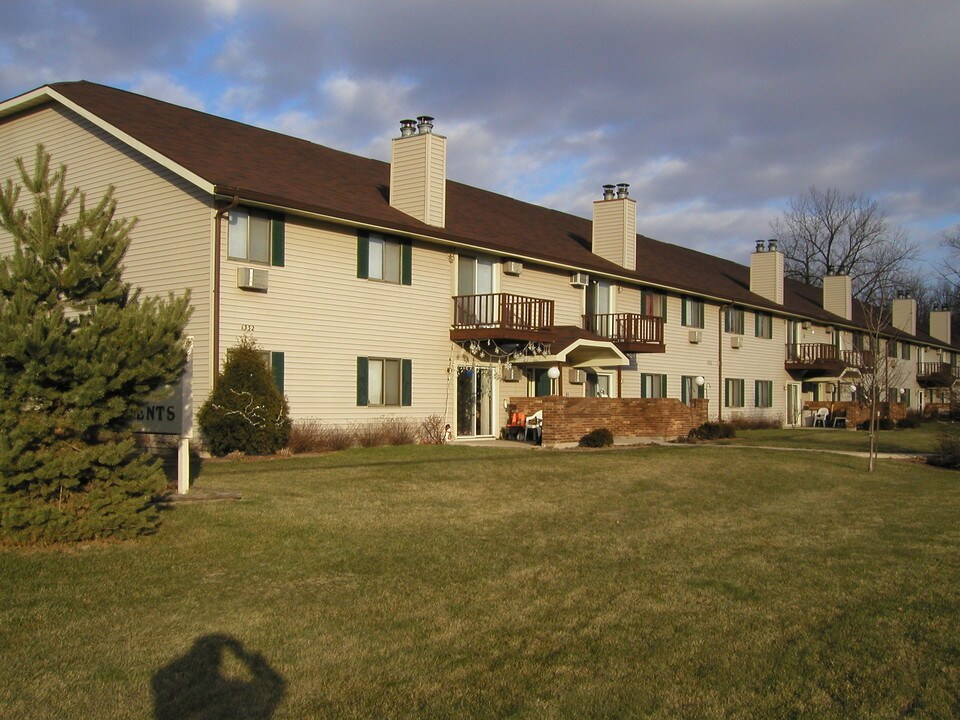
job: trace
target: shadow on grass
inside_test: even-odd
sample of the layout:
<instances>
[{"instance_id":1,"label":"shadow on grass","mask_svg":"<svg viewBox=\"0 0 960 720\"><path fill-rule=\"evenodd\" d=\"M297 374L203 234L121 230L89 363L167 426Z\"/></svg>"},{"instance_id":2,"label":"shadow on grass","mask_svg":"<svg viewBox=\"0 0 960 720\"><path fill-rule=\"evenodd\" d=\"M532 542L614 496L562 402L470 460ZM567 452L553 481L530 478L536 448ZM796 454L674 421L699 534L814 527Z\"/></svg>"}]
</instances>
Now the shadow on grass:
<instances>
[{"instance_id":1,"label":"shadow on grass","mask_svg":"<svg viewBox=\"0 0 960 720\"><path fill-rule=\"evenodd\" d=\"M249 652L240 641L226 634L210 634L197 639L189 651L158 670L153 676L154 717L158 720L207 720L269 720L282 699L286 682L259 653Z\"/></svg>"}]
</instances>

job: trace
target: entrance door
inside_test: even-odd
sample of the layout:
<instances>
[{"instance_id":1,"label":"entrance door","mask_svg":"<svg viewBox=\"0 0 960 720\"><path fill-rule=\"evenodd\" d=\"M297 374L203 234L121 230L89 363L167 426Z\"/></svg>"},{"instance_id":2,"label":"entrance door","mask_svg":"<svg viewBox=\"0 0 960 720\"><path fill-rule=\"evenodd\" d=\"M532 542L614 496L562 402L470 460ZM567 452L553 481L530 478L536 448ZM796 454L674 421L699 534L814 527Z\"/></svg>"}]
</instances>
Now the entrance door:
<instances>
[{"instance_id":1,"label":"entrance door","mask_svg":"<svg viewBox=\"0 0 960 720\"><path fill-rule=\"evenodd\" d=\"M789 426L799 426L801 423L802 410L801 387L800 383L788 383L787 390L786 424Z\"/></svg>"},{"instance_id":2,"label":"entrance door","mask_svg":"<svg viewBox=\"0 0 960 720\"><path fill-rule=\"evenodd\" d=\"M471 437L492 436L494 432L493 376L491 367L459 367L457 373L457 437Z\"/></svg>"}]
</instances>

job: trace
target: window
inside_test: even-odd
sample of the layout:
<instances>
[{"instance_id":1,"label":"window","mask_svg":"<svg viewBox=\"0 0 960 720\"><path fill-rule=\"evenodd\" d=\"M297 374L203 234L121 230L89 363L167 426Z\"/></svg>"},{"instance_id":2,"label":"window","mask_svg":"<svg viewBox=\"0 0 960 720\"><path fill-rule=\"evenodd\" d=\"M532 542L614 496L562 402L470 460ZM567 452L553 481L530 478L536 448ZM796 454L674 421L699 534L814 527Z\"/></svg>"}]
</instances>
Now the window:
<instances>
[{"instance_id":1,"label":"window","mask_svg":"<svg viewBox=\"0 0 960 720\"><path fill-rule=\"evenodd\" d=\"M412 405L411 398L412 363L410 359L357 357L357 406L408 406Z\"/></svg>"},{"instance_id":2,"label":"window","mask_svg":"<svg viewBox=\"0 0 960 720\"><path fill-rule=\"evenodd\" d=\"M820 384L815 382L803 382L801 388L801 392L804 394L810 394L813 401L820 401Z\"/></svg>"},{"instance_id":3,"label":"window","mask_svg":"<svg viewBox=\"0 0 960 720\"><path fill-rule=\"evenodd\" d=\"M766 313L758 312L755 315L755 336L759 338L772 339L773 335L773 319L771 315Z\"/></svg>"},{"instance_id":4,"label":"window","mask_svg":"<svg viewBox=\"0 0 960 720\"><path fill-rule=\"evenodd\" d=\"M689 327L700 328L704 328L704 305L702 301L689 297L684 297L682 300L682 325Z\"/></svg>"},{"instance_id":5,"label":"window","mask_svg":"<svg viewBox=\"0 0 960 720\"><path fill-rule=\"evenodd\" d=\"M852 348L856 351L864 351L865 347L864 336L862 332L854 331L852 334Z\"/></svg>"},{"instance_id":6,"label":"window","mask_svg":"<svg viewBox=\"0 0 960 720\"><path fill-rule=\"evenodd\" d=\"M900 342L900 355L901 359L906 360L911 360L911 345L906 342Z\"/></svg>"},{"instance_id":7,"label":"window","mask_svg":"<svg viewBox=\"0 0 960 720\"><path fill-rule=\"evenodd\" d=\"M742 308L730 306L726 308L724 324L725 326L725 332L735 334L744 334L744 312Z\"/></svg>"},{"instance_id":8,"label":"window","mask_svg":"<svg viewBox=\"0 0 960 720\"><path fill-rule=\"evenodd\" d=\"M641 373L641 398L663 398L667 396L667 376L664 374L655 374Z\"/></svg>"},{"instance_id":9,"label":"window","mask_svg":"<svg viewBox=\"0 0 960 720\"><path fill-rule=\"evenodd\" d=\"M696 376L681 376L681 399L683 403L689 405L692 399L701 399L705 397L705 385L698 385L696 381Z\"/></svg>"},{"instance_id":10,"label":"window","mask_svg":"<svg viewBox=\"0 0 960 720\"><path fill-rule=\"evenodd\" d=\"M755 407L760 408L768 408L773 406L773 381L755 380Z\"/></svg>"},{"instance_id":11,"label":"window","mask_svg":"<svg viewBox=\"0 0 960 720\"><path fill-rule=\"evenodd\" d=\"M234 210L229 213L228 234L228 258L278 266L284 266L284 250L285 220L282 214L253 210Z\"/></svg>"},{"instance_id":12,"label":"window","mask_svg":"<svg viewBox=\"0 0 960 720\"><path fill-rule=\"evenodd\" d=\"M896 358L898 356L897 345L897 341L888 339L887 342L887 353L888 357L892 358Z\"/></svg>"},{"instance_id":13,"label":"window","mask_svg":"<svg viewBox=\"0 0 960 720\"><path fill-rule=\"evenodd\" d=\"M725 380L725 389L724 406L729 408L744 407L744 379L737 379L729 378Z\"/></svg>"},{"instance_id":14,"label":"window","mask_svg":"<svg viewBox=\"0 0 960 720\"><path fill-rule=\"evenodd\" d=\"M586 372L585 397L611 397L611 375L599 374L592 372Z\"/></svg>"},{"instance_id":15,"label":"window","mask_svg":"<svg viewBox=\"0 0 960 720\"><path fill-rule=\"evenodd\" d=\"M260 354L271 373L276 386L282 394L284 391L284 366L285 360L283 352L260 351Z\"/></svg>"},{"instance_id":16,"label":"window","mask_svg":"<svg viewBox=\"0 0 960 720\"><path fill-rule=\"evenodd\" d=\"M645 289L641 289L641 304L640 311L642 315L649 316L659 317L666 321L667 313L667 298L665 294Z\"/></svg>"},{"instance_id":17,"label":"window","mask_svg":"<svg viewBox=\"0 0 960 720\"><path fill-rule=\"evenodd\" d=\"M363 279L379 280L384 282L407 285L412 285L412 246L410 241L363 231L358 234L357 277Z\"/></svg>"}]
</instances>

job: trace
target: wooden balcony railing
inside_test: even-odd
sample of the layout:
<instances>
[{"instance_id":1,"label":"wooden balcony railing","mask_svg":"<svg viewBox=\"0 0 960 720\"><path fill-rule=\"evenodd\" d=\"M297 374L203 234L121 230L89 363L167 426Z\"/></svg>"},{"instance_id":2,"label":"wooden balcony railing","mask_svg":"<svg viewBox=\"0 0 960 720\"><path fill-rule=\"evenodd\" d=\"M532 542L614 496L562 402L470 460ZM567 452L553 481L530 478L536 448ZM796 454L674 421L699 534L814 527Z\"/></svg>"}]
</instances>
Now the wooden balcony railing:
<instances>
[{"instance_id":1,"label":"wooden balcony railing","mask_svg":"<svg viewBox=\"0 0 960 720\"><path fill-rule=\"evenodd\" d=\"M538 340L548 335L554 320L554 301L503 293L462 295L453 297L454 318L451 331L451 340L492 339L519 340Z\"/></svg>"},{"instance_id":2,"label":"wooden balcony railing","mask_svg":"<svg viewBox=\"0 0 960 720\"><path fill-rule=\"evenodd\" d=\"M839 350L835 345L824 343L795 343L786 345L786 355L785 364L788 369L822 370L829 371L848 368L869 369L873 364L873 353L869 351L855 350Z\"/></svg>"},{"instance_id":3,"label":"wooden balcony railing","mask_svg":"<svg viewBox=\"0 0 960 720\"><path fill-rule=\"evenodd\" d=\"M920 362L917 367L917 379L920 384L926 387L950 387L955 381L960 380L960 367L955 366L942 362Z\"/></svg>"},{"instance_id":4,"label":"wooden balcony railing","mask_svg":"<svg viewBox=\"0 0 960 720\"><path fill-rule=\"evenodd\" d=\"M623 352L664 352L663 318L633 313L614 313L610 314L591 314L583 315L583 329L615 342Z\"/></svg>"}]
</instances>

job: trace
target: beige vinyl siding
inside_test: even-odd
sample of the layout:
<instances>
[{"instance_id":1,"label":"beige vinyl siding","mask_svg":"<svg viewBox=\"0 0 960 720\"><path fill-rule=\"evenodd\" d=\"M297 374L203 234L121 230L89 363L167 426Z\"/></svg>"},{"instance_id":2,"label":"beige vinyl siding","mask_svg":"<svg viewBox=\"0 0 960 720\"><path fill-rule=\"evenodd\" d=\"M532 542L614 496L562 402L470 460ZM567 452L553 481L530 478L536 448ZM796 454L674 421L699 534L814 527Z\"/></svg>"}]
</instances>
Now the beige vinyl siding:
<instances>
[{"instance_id":1,"label":"beige vinyl siding","mask_svg":"<svg viewBox=\"0 0 960 720\"><path fill-rule=\"evenodd\" d=\"M393 139L393 161L391 169L390 205L430 225L442 227L445 221L445 163L446 139L442 136L429 133Z\"/></svg>"},{"instance_id":2,"label":"beige vinyl siding","mask_svg":"<svg viewBox=\"0 0 960 720\"><path fill-rule=\"evenodd\" d=\"M631 270L636 268L636 202L631 199L620 199L594 202L593 252L600 256Z\"/></svg>"},{"instance_id":3,"label":"beige vinyl siding","mask_svg":"<svg viewBox=\"0 0 960 720\"><path fill-rule=\"evenodd\" d=\"M681 395L681 377L685 375L694 376L703 375L709 386L708 395L710 416L715 418L718 380L717 376L718 306L704 302L704 325L701 342L697 345L689 342L691 328L681 325L682 299L677 295L667 295L667 320L664 326L665 353L637 353L637 370L622 372L622 397L640 397L640 373L667 374L667 396L679 399ZM618 298L617 307L619 312L640 312L638 292L634 303L628 309Z\"/></svg>"},{"instance_id":4,"label":"beige vinyl siding","mask_svg":"<svg viewBox=\"0 0 960 720\"><path fill-rule=\"evenodd\" d=\"M501 292L537 298L554 300L554 321L556 325L569 325L582 326L582 317L584 298L584 289L570 285L570 272L547 268L525 265L520 276L513 276L501 274L499 279Z\"/></svg>"},{"instance_id":5,"label":"beige vinyl siding","mask_svg":"<svg viewBox=\"0 0 960 720\"><path fill-rule=\"evenodd\" d=\"M114 185L119 217L139 217L125 261L125 279L148 295L182 294L189 287L194 311L187 332L193 336L193 388L196 405L204 399L209 390L211 296L209 291L211 272L211 209L199 191L163 167L123 145L103 131L71 111L56 105L49 106L5 121L0 125L0 178L12 178L15 174L14 158L23 157L31 171L37 143L41 142L51 155L54 166L67 165L67 185L81 187L91 203L100 199L108 186ZM8 252L11 246L7 237L0 237L0 251Z\"/></svg>"},{"instance_id":6,"label":"beige vinyl siding","mask_svg":"<svg viewBox=\"0 0 960 720\"><path fill-rule=\"evenodd\" d=\"M287 216L285 238L285 267L269 267L269 290L265 293L245 291L236 287L237 268L249 265L229 258L222 248L221 355L243 334L252 335L265 350L284 352L285 388L293 418L318 418L331 423L352 423L389 415L420 419L437 412L453 418L453 377L447 372L454 348L449 338L452 310L448 251L412 244L412 286L357 278L357 233L349 228ZM358 407L356 401L356 357L405 358L412 359L412 407Z\"/></svg>"},{"instance_id":7,"label":"beige vinyl siding","mask_svg":"<svg viewBox=\"0 0 960 720\"><path fill-rule=\"evenodd\" d=\"M786 322L783 317L772 316L772 337L768 339L755 337L755 312L745 311L743 335L724 334L723 360L723 376L744 379L744 407L740 409L725 409L725 417L733 418L739 415L775 418L786 418L786 386L791 380L785 366ZM755 407L755 380L772 381L772 406L768 408ZM731 340L734 336L743 343L739 349L731 348Z\"/></svg>"}]
</instances>

